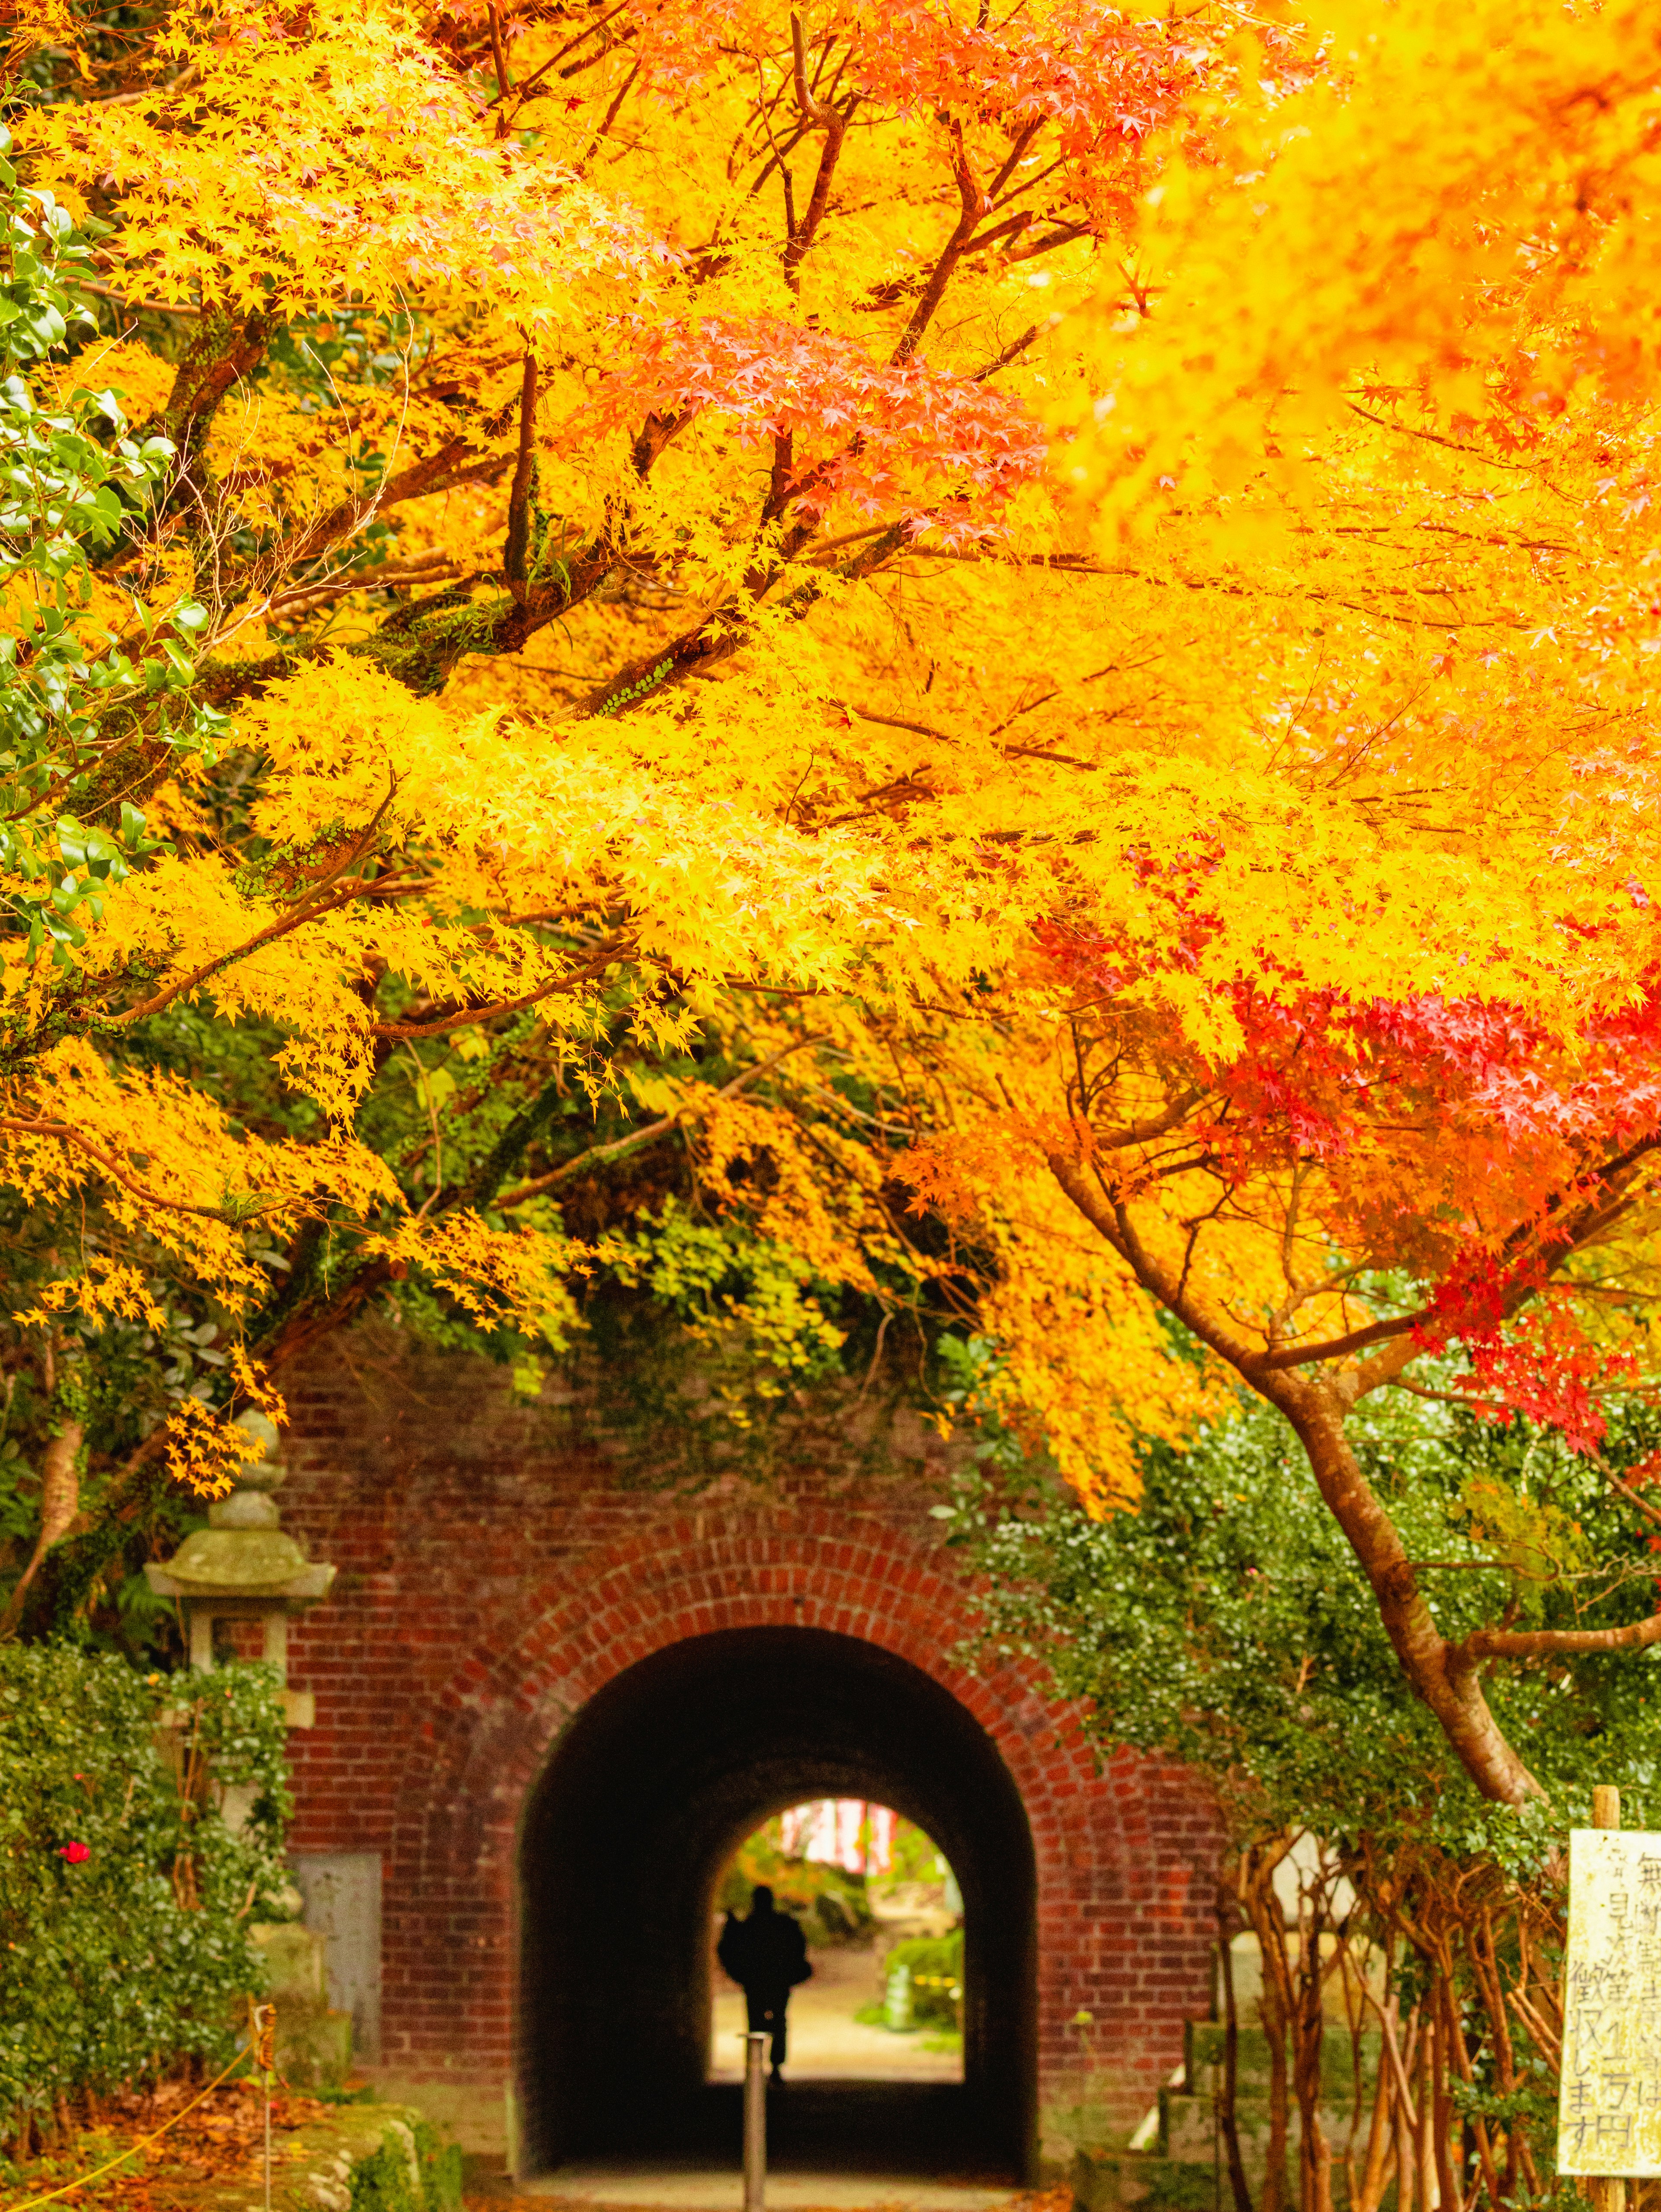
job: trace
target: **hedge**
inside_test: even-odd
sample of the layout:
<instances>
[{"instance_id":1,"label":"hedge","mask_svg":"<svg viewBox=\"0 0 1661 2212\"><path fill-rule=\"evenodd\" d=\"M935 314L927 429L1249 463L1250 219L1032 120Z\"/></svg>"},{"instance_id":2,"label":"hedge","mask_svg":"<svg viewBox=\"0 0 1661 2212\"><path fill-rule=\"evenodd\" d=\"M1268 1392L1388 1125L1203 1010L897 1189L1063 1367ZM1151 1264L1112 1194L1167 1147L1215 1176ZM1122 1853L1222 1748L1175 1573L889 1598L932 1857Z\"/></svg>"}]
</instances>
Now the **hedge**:
<instances>
[{"instance_id":1,"label":"hedge","mask_svg":"<svg viewBox=\"0 0 1661 2212\"><path fill-rule=\"evenodd\" d=\"M262 1971L246 1937L252 1922L282 1914L283 1830L289 1814L283 1707L274 1668L236 1662L205 1674L140 1674L121 1659L63 1645L0 1647L0 2133L17 2139L21 2153L76 2094L147 2080L192 2059L216 2070L229 2059ZM234 1787L246 1814L236 1833L220 1815L220 1793Z\"/></svg>"}]
</instances>

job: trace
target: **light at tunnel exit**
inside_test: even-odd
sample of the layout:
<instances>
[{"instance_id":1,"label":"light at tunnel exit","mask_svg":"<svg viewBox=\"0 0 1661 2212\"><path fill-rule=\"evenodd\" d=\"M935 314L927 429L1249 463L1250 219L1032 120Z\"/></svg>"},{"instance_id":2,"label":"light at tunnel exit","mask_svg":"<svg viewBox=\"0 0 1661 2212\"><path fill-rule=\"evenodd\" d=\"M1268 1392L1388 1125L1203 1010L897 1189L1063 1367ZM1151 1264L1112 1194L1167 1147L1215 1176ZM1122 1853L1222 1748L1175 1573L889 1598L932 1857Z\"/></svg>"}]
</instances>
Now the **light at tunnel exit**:
<instances>
[{"instance_id":1,"label":"light at tunnel exit","mask_svg":"<svg viewBox=\"0 0 1661 2212\"><path fill-rule=\"evenodd\" d=\"M709 2081L730 2083L740 2079L747 2018L745 1995L713 1954L725 1928L751 1913L755 1887L764 1883L806 1936L812 1975L793 1990L787 2010L786 2080L952 2082L963 2080L963 1901L951 1864L929 1834L888 1806L858 1798L820 1798L787 1808L753 1830L721 1871L713 1918Z\"/></svg>"}]
</instances>

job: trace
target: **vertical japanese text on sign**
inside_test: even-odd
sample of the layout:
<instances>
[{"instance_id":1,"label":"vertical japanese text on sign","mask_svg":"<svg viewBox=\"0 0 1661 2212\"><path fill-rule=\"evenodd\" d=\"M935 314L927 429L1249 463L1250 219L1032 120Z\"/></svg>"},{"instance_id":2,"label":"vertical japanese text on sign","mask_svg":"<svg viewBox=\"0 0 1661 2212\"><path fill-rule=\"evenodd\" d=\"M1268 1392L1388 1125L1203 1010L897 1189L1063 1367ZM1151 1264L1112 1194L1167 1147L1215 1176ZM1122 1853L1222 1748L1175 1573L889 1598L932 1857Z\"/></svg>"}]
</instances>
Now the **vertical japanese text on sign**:
<instances>
[{"instance_id":1,"label":"vertical japanese text on sign","mask_svg":"<svg viewBox=\"0 0 1661 2212\"><path fill-rule=\"evenodd\" d=\"M1593 1829L1571 1832L1570 1903L1558 2155L1559 2171L1573 2175L1661 2177L1661 1834Z\"/></svg>"}]
</instances>

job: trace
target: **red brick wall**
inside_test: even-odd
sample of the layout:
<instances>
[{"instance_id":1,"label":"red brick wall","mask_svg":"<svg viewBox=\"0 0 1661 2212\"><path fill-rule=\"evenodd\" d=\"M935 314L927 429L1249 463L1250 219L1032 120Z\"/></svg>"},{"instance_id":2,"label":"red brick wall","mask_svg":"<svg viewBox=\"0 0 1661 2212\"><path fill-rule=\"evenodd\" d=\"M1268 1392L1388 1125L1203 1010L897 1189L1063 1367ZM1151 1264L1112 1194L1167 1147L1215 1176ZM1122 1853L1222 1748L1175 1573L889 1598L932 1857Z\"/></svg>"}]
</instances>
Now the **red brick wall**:
<instances>
[{"instance_id":1,"label":"red brick wall","mask_svg":"<svg viewBox=\"0 0 1661 2212\"><path fill-rule=\"evenodd\" d=\"M940 1469L922 1448L905 1478L861 1483L812 1469L791 1473L771 1489L682 1498L625 1490L568 1413L514 1404L496 1370L437 1358L366 1365L349 1352L289 1389L289 1479L281 1496L285 1524L339 1572L332 1600L291 1631L290 1684L316 1692L316 1728L294 1734L297 1852L378 1851L384 1863L383 2068L401 2080L503 2084L515 2064L516 1832L526 1797L567 1721L619 1671L681 1639L722 1629L796 1624L864 1638L911 1662L950 1691L990 1735L1019 1790L1031 1825L1037 1874L1039 2106L1052 2150L1072 2132L1065 2114L1087 2097L1118 2124L1135 2121L1180 2056L1182 2021L1208 2008L1213 1839L1204 1802L1180 1773L1122 1753L1100 1773L1070 1716L1047 1705L1022 1667L973 1676L952 1655L972 1622L963 1585L928 1513ZM1081 2008L1095 2015L1087 2036L1074 2022Z\"/></svg>"}]
</instances>

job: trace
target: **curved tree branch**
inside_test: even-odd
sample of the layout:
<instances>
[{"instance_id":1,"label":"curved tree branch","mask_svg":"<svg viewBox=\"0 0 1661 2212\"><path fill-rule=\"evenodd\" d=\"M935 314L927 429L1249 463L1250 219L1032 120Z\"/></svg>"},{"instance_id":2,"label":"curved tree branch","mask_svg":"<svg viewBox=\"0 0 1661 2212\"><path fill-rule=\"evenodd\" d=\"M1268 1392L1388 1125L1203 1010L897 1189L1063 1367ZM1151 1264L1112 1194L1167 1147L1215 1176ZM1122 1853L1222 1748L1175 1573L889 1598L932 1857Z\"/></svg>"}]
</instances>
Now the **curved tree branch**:
<instances>
[{"instance_id":1,"label":"curved tree branch","mask_svg":"<svg viewBox=\"0 0 1661 2212\"><path fill-rule=\"evenodd\" d=\"M1515 1631L1492 1628L1473 1631L1457 1650L1468 1663L1492 1657L1525 1659L1632 1650L1661 1643L1661 1611L1641 1621L1609 1629Z\"/></svg>"}]
</instances>

